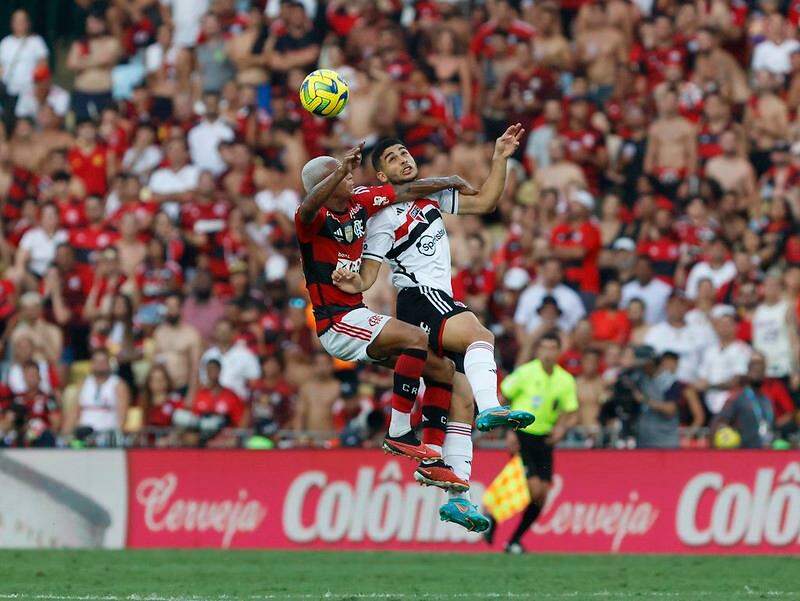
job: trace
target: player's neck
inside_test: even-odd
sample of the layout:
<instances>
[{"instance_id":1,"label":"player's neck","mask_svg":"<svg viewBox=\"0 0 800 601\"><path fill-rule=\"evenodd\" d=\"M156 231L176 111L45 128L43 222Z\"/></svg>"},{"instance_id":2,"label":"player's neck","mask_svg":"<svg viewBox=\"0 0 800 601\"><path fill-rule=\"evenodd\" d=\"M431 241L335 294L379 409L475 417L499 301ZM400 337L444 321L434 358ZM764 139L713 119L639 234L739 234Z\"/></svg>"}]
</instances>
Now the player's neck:
<instances>
[{"instance_id":1,"label":"player's neck","mask_svg":"<svg viewBox=\"0 0 800 601\"><path fill-rule=\"evenodd\" d=\"M340 213L346 211L348 207L347 199L341 198L331 198L326 205L328 209L334 212Z\"/></svg>"}]
</instances>

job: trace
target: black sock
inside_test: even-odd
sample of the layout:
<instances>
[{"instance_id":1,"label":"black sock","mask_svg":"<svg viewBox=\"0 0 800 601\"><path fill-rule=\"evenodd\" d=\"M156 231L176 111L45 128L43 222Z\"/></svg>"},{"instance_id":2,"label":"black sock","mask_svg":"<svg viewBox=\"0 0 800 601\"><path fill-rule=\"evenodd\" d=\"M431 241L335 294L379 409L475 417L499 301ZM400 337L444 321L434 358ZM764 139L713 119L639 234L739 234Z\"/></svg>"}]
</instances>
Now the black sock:
<instances>
[{"instance_id":1,"label":"black sock","mask_svg":"<svg viewBox=\"0 0 800 601\"><path fill-rule=\"evenodd\" d=\"M541 504L531 502L527 507L523 513L519 524L513 534L509 542L510 543L519 543L521 539L537 518L541 510Z\"/></svg>"}]
</instances>

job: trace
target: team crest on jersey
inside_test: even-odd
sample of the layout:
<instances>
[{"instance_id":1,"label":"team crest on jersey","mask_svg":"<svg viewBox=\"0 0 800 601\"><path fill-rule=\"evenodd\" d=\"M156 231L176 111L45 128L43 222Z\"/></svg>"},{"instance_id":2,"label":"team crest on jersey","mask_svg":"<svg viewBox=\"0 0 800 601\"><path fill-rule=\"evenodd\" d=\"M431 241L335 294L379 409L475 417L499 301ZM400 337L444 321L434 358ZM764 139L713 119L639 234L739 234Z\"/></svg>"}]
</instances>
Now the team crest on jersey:
<instances>
[{"instance_id":1,"label":"team crest on jersey","mask_svg":"<svg viewBox=\"0 0 800 601\"><path fill-rule=\"evenodd\" d=\"M427 221L423 212L418 206L413 206L409 212L409 216L414 220L422 223L426 223Z\"/></svg>"},{"instance_id":2,"label":"team crest on jersey","mask_svg":"<svg viewBox=\"0 0 800 601\"><path fill-rule=\"evenodd\" d=\"M352 223L348 223L342 227L342 233L344 240L348 243L352 243L354 236L353 227Z\"/></svg>"}]
</instances>

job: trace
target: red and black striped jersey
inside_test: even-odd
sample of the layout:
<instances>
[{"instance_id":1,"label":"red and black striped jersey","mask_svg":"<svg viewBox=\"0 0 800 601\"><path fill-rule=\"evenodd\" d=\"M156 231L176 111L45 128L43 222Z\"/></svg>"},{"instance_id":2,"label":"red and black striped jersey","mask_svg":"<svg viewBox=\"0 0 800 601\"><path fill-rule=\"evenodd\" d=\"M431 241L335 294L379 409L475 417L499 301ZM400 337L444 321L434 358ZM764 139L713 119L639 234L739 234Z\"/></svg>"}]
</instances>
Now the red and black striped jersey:
<instances>
[{"instance_id":1,"label":"red and black striped jersey","mask_svg":"<svg viewBox=\"0 0 800 601\"><path fill-rule=\"evenodd\" d=\"M313 307L318 335L324 333L338 317L353 309L363 306L361 294L350 294L339 289L332 283L332 273L339 268L345 268L355 272L359 272L366 229L367 219L394 201L395 195L391 184L373 187L355 187L347 209L339 213L322 206L310 224L303 223L299 216L299 212L294 215L306 284Z\"/></svg>"}]
</instances>

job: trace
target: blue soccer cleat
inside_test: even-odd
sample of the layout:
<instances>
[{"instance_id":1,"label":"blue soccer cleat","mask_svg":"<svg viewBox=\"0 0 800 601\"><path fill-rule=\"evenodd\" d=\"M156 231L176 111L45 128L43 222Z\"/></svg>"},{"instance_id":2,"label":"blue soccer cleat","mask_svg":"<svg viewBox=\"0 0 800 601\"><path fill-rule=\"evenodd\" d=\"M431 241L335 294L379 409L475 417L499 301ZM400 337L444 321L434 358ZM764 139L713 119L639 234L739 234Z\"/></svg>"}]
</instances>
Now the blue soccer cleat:
<instances>
[{"instance_id":1,"label":"blue soccer cleat","mask_svg":"<svg viewBox=\"0 0 800 601\"><path fill-rule=\"evenodd\" d=\"M476 506L465 499L461 498L453 498L439 508L439 512L440 520L457 524L472 532L482 532L486 530L490 527L490 523L489 519L479 512Z\"/></svg>"},{"instance_id":2,"label":"blue soccer cleat","mask_svg":"<svg viewBox=\"0 0 800 601\"><path fill-rule=\"evenodd\" d=\"M529 412L516 410L511 410L505 407L499 406L487 409L478 414L476 421L476 428L480 431L488 431L500 427L508 427L514 429L519 429L527 427L535 421L535 416Z\"/></svg>"}]
</instances>

